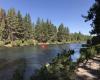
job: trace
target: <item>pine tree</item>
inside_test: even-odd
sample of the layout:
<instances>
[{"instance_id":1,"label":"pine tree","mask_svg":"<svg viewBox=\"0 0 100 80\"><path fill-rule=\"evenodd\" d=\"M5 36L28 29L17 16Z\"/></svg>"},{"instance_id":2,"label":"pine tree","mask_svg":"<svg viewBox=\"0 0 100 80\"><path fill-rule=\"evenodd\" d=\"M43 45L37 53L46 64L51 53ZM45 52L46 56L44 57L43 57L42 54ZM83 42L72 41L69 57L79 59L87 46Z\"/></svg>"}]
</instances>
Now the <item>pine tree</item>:
<instances>
[{"instance_id":1,"label":"pine tree","mask_svg":"<svg viewBox=\"0 0 100 80\"><path fill-rule=\"evenodd\" d=\"M65 27L64 32L64 36L66 41L69 41L69 28L67 27Z\"/></svg>"},{"instance_id":2,"label":"pine tree","mask_svg":"<svg viewBox=\"0 0 100 80\"><path fill-rule=\"evenodd\" d=\"M6 14L5 10L1 8L0 11L0 40L4 40L5 33L4 30L5 32L6 22Z\"/></svg>"},{"instance_id":3,"label":"pine tree","mask_svg":"<svg viewBox=\"0 0 100 80\"><path fill-rule=\"evenodd\" d=\"M3 18L0 24L0 40L3 40L4 32L6 24L5 25L5 20Z\"/></svg>"},{"instance_id":4,"label":"pine tree","mask_svg":"<svg viewBox=\"0 0 100 80\"><path fill-rule=\"evenodd\" d=\"M23 19L21 14L19 10L17 14L18 19L18 23L17 32L17 37L20 39L24 39L25 27L23 25Z\"/></svg>"},{"instance_id":5,"label":"pine tree","mask_svg":"<svg viewBox=\"0 0 100 80\"><path fill-rule=\"evenodd\" d=\"M23 20L23 26L25 29L24 37L27 41L27 39L31 39L32 37L32 29L33 31L32 26L31 19L29 14L26 14L26 15Z\"/></svg>"},{"instance_id":6,"label":"pine tree","mask_svg":"<svg viewBox=\"0 0 100 80\"><path fill-rule=\"evenodd\" d=\"M7 20L7 26L8 36L8 40L11 40L12 41L16 39L18 37L16 36L17 30L16 32L18 25L18 19L16 14L15 9L11 8L13 9L9 9L8 12L6 20Z\"/></svg>"},{"instance_id":7,"label":"pine tree","mask_svg":"<svg viewBox=\"0 0 100 80\"><path fill-rule=\"evenodd\" d=\"M92 22L91 26L92 26L93 29L92 29L90 33L93 34L100 35L100 0L95 0L95 2L91 8L90 8L88 12L88 16L83 16L86 20L84 21L88 21L91 20Z\"/></svg>"},{"instance_id":8,"label":"pine tree","mask_svg":"<svg viewBox=\"0 0 100 80\"><path fill-rule=\"evenodd\" d=\"M61 25L58 27L58 34L57 32L58 41L63 42L61 41L66 41L67 36L69 33L66 27L65 28L63 24L59 24Z\"/></svg>"}]
</instances>

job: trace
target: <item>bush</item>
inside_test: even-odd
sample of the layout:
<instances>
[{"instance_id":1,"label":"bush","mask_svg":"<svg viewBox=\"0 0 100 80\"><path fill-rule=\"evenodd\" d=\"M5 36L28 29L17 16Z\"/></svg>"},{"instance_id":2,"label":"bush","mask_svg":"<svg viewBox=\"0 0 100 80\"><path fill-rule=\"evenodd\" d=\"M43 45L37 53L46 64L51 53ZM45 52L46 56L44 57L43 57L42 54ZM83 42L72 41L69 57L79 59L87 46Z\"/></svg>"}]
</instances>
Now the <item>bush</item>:
<instances>
[{"instance_id":1,"label":"bush","mask_svg":"<svg viewBox=\"0 0 100 80\"><path fill-rule=\"evenodd\" d=\"M2 41L0 41L0 46L4 46L5 43Z\"/></svg>"},{"instance_id":2,"label":"bush","mask_svg":"<svg viewBox=\"0 0 100 80\"><path fill-rule=\"evenodd\" d=\"M88 45L91 45L92 43L91 39L88 39L87 42Z\"/></svg>"},{"instance_id":3,"label":"bush","mask_svg":"<svg viewBox=\"0 0 100 80\"><path fill-rule=\"evenodd\" d=\"M91 57L90 58L97 54L97 50L96 52L95 47L91 47L87 49L87 56Z\"/></svg>"},{"instance_id":4,"label":"bush","mask_svg":"<svg viewBox=\"0 0 100 80\"><path fill-rule=\"evenodd\" d=\"M98 36L94 36L91 41L92 41L92 45L95 45L100 44L100 35Z\"/></svg>"},{"instance_id":5,"label":"bush","mask_svg":"<svg viewBox=\"0 0 100 80\"><path fill-rule=\"evenodd\" d=\"M83 59L81 60L85 59L84 60L86 59L87 60L91 58L95 55L97 54L97 52L94 46L86 48L81 48L80 51L81 57L79 57Z\"/></svg>"},{"instance_id":6,"label":"bush","mask_svg":"<svg viewBox=\"0 0 100 80\"><path fill-rule=\"evenodd\" d=\"M52 60L52 62L47 64L38 71L37 74L36 73L33 77L32 75L32 80L74 80L75 79L75 75L74 71L75 69L76 63L70 61L72 60L69 59L72 54L73 54L73 49L71 52L71 50L67 52L65 50L61 53L63 54L60 54Z\"/></svg>"},{"instance_id":7,"label":"bush","mask_svg":"<svg viewBox=\"0 0 100 80\"><path fill-rule=\"evenodd\" d=\"M34 41L30 39L31 40L27 40L27 43L30 45L34 45Z\"/></svg>"},{"instance_id":8,"label":"bush","mask_svg":"<svg viewBox=\"0 0 100 80\"><path fill-rule=\"evenodd\" d=\"M24 41L23 45L34 45L34 41L30 39L31 40L28 40Z\"/></svg>"},{"instance_id":9,"label":"bush","mask_svg":"<svg viewBox=\"0 0 100 80\"><path fill-rule=\"evenodd\" d=\"M96 51L97 49L97 54L100 54L100 44L99 44L95 46Z\"/></svg>"},{"instance_id":10,"label":"bush","mask_svg":"<svg viewBox=\"0 0 100 80\"><path fill-rule=\"evenodd\" d=\"M22 40L16 40L11 42L12 46L21 46L22 44Z\"/></svg>"}]
</instances>

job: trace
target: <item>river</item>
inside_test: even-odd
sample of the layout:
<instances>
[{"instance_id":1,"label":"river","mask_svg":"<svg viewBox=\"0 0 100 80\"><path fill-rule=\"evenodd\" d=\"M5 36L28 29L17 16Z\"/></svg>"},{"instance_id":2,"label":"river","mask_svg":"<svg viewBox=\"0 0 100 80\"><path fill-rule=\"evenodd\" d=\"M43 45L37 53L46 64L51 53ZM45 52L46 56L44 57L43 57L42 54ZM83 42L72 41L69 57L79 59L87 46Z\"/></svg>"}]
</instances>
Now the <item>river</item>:
<instances>
[{"instance_id":1,"label":"river","mask_svg":"<svg viewBox=\"0 0 100 80\"><path fill-rule=\"evenodd\" d=\"M24 63L25 61L25 64L24 69L25 67L24 76L24 80L29 80L29 77L38 69L40 69L40 67L51 61L57 54L62 52L63 49L73 49L75 50L75 54L73 55L72 56L72 60L75 61L76 61L80 54L79 51L81 47L81 43L73 43L71 44L64 44L54 45L50 45L45 48L43 48L40 46L28 46L22 47L6 48L0 48L0 80L11 80L12 75L13 75L15 70L19 65Z\"/></svg>"}]
</instances>

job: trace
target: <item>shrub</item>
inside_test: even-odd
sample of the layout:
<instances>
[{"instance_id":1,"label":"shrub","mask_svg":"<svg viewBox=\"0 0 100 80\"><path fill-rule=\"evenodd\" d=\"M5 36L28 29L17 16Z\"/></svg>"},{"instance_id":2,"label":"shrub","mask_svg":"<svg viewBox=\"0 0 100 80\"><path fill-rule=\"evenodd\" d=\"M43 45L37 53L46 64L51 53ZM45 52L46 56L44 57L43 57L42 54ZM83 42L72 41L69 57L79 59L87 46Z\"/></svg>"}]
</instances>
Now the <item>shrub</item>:
<instances>
[{"instance_id":1,"label":"shrub","mask_svg":"<svg viewBox=\"0 0 100 80\"><path fill-rule=\"evenodd\" d=\"M97 54L97 50L96 52L95 47L91 47L87 49L87 58L89 55L90 58Z\"/></svg>"},{"instance_id":2,"label":"shrub","mask_svg":"<svg viewBox=\"0 0 100 80\"><path fill-rule=\"evenodd\" d=\"M27 43L30 45L34 45L34 41L30 39L31 40L27 40Z\"/></svg>"},{"instance_id":3,"label":"shrub","mask_svg":"<svg viewBox=\"0 0 100 80\"><path fill-rule=\"evenodd\" d=\"M82 48L80 49L81 57L79 57L83 59L81 60L85 59L84 60L86 59L87 60L91 58L95 55L97 54L97 52L94 46L86 48Z\"/></svg>"},{"instance_id":4,"label":"shrub","mask_svg":"<svg viewBox=\"0 0 100 80\"><path fill-rule=\"evenodd\" d=\"M76 64L74 62L70 62L72 61L68 58L73 54L73 51L69 50L71 51L65 52L67 51L63 51L62 54L60 54L52 60L52 62L47 64L39 70L37 74L33 76L32 75L32 80L74 80L75 78L75 73L74 72Z\"/></svg>"},{"instance_id":5,"label":"shrub","mask_svg":"<svg viewBox=\"0 0 100 80\"><path fill-rule=\"evenodd\" d=\"M23 45L34 45L34 41L30 39L31 40L28 40L24 41Z\"/></svg>"},{"instance_id":6,"label":"shrub","mask_svg":"<svg viewBox=\"0 0 100 80\"><path fill-rule=\"evenodd\" d=\"M92 43L91 39L88 39L87 42L88 45L91 45Z\"/></svg>"},{"instance_id":7,"label":"shrub","mask_svg":"<svg viewBox=\"0 0 100 80\"><path fill-rule=\"evenodd\" d=\"M97 54L100 54L100 44L99 44L95 46L96 51L97 49Z\"/></svg>"},{"instance_id":8,"label":"shrub","mask_svg":"<svg viewBox=\"0 0 100 80\"><path fill-rule=\"evenodd\" d=\"M21 46L22 44L22 40L16 40L11 42L12 46Z\"/></svg>"},{"instance_id":9,"label":"shrub","mask_svg":"<svg viewBox=\"0 0 100 80\"><path fill-rule=\"evenodd\" d=\"M2 41L0 41L0 46L4 46L5 43Z\"/></svg>"},{"instance_id":10,"label":"shrub","mask_svg":"<svg viewBox=\"0 0 100 80\"><path fill-rule=\"evenodd\" d=\"M100 35L98 36L94 36L91 41L92 41L92 44L95 45L100 44Z\"/></svg>"}]
</instances>

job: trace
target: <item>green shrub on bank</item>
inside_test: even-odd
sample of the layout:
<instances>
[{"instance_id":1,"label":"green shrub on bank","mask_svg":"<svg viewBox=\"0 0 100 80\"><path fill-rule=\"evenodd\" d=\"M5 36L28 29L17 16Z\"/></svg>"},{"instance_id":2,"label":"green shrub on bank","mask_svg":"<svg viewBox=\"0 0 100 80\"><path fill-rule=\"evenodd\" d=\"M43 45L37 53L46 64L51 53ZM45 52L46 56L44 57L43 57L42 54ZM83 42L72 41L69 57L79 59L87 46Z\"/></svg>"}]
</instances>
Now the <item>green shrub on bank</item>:
<instances>
[{"instance_id":1,"label":"green shrub on bank","mask_svg":"<svg viewBox=\"0 0 100 80\"><path fill-rule=\"evenodd\" d=\"M0 46L4 46L5 43L2 41L0 41Z\"/></svg>"},{"instance_id":2,"label":"green shrub on bank","mask_svg":"<svg viewBox=\"0 0 100 80\"><path fill-rule=\"evenodd\" d=\"M95 46L96 51L97 49L97 54L100 54L100 44L99 44Z\"/></svg>"},{"instance_id":3,"label":"green shrub on bank","mask_svg":"<svg viewBox=\"0 0 100 80\"><path fill-rule=\"evenodd\" d=\"M11 41L11 45L14 46L23 46L30 45L34 45L34 41L30 39L31 40L19 40Z\"/></svg>"},{"instance_id":4,"label":"green shrub on bank","mask_svg":"<svg viewBox=\"0 0 100 80\"><path fill-rule=\"evenodd\" d=\"M74 72L76 64L73 62L72 62L70 58L71 56L74 52L73 50L69 50L67 53L65 50L61 53L63 54L58 54L58 56L53 59L51 63L48 63L43 67L34 75L33 75L31 80L74 80L75 78L75 73Z\"/></svg>"},{"instance_id":5,"label":"green shrub on bank","mask_svg":"<svg viewBox=\"0 0 100 80\"><path fill-rule=\"evenodd\" d=\"M16 41L12 41L11 44L13 46L21 46L22 44L22 40L14 40Z\"/></svg>"},{"instance_id":6,"label":"green shrub on bank","mask_svg":"<svg viewBox=\"0 0 100 80\"><path fill-rule=\"evenodd\" d=\"M97 54L97 52L94 46L91 47L83 48L80 49L80 53L81 55L79 59L80 61L81 62L85 60L87 60L91 58L95 55Z\"/></svg>"},{"instance_id":7,"label":"green shrub on bank","mask_svg":"<svg viewBox=\"0 0 100 80\"><path fill-rule=\"evenodd\" d=\"M34 41L31 39L29 40L24 41L23 45L34 45Z\"/></svg>"}]
</instances>

